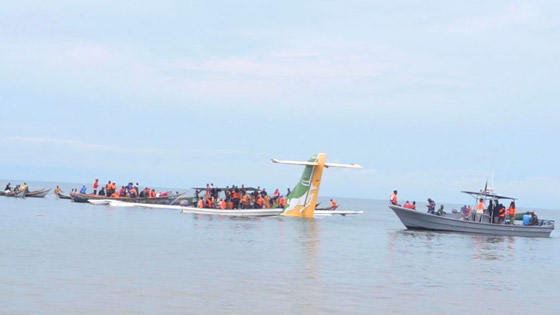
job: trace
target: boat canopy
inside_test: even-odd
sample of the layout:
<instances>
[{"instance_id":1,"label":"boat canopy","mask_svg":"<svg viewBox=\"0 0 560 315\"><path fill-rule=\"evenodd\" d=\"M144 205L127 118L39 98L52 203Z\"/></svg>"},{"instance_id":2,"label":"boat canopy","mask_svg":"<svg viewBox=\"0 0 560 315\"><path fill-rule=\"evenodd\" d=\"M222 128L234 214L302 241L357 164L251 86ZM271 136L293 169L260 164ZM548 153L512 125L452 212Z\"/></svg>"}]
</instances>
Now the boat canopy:
<instances>
[{"instance_id":1,"label":"boat canopy","mask_svg":"<svg viewBox=\"0 0 560 315\"><path fill-rule=\"evenodd\" d=\"M460 192L468 194L476 198L481 197L485 197L495 199L502 199L513 200L517 200L517 198L504 196L488 192L482 192L462 191Z\"/></svg>"}]
</instances>

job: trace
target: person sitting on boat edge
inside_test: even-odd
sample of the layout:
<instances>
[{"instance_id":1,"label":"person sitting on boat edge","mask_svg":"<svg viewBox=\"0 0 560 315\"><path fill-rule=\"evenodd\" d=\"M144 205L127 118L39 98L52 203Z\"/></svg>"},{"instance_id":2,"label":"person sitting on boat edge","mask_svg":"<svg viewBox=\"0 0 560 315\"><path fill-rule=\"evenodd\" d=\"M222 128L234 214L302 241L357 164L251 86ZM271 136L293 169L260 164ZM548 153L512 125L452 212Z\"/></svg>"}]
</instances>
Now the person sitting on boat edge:
<instances>
[{"instance_id":1,"label":"person sitting on boat edge","mask_svg":"<svg viewBox=\"0 0 560 315\"><path fill-rule=\"evenodd\" d=\"M511 225L515 225L516 210L515 203L516 202L512 201L508 209L509 218L509 222Z\"/></svg>"},{"instance_id":2,"label":"person sitting on boat edge","mask_svg":"<svg viewBox=\"0 0 560 315\"><path fill-rule=\"evenodd\" d=\"M428 210L427 212L430 214L435 214L435 209L436 205L435 201L430 198L428 198L427 208Z\"/></svg>"},{"instance_id":3,"label":"person sitting on boat edge","mask_svg":"<svg viewBox=\"0 0 560 315\"><path fill-rule=\"evenodd\" d=\"M439 216L445 215L447 213L444 210L444 205L440 205L440 207L436 213L435 214Z\"/></svg>"},{"instance_id":4,"label":"person sitting on boat edge","mask_svg":"<svg viewBox=\"0 0 560 315\"><path fill-rule=\"evenodd\" d=\"M416 203L414 200L411 205L411 209L410 207L411 210L416 210Z\"/></svg>"},{"instance_id":5,"label":"person sitting on boat edge","mask_svg":"<svg viewBox=\"0 0 560 315\"><path fill-rule=\"evenodd\" d=\"M392 205L401 206L398 203L398 195L397 190L394 190L390 197L390 201Z\"/></svg>"},{"instance_id":6,"label":"person sitting on boat edge","mask_svg":"<svg viewBox=\"0 0 560 315\"><path fill-rule=\"evenodd\" d=\"M55 189L54 194L58 196L61 192L61 190L58 185Z\"/></svg>"},{"instance_id":7,"label":"person sitting on boat edge","mask_svg":"<svg viewBox=\"0 0 560 315\"><path fill-rule=\"evenodd\" d=\"M409 201L407 199L406 201L403 206L403 207L407 209L411 209L411 205Z\"/></svg>"},{"instance_id":8,"label":"person sitting on boat edge","mask_svg":"<svg viewBox=\"0 0 560 315\"><path fill-rule=\"evenodd\" d=\"M11 191L12 189L11 187L11 183L9 182L6 186L4 190L5 191Z\"/></svg>"},{"instance_id":9,"label":"person sitting on boat edge","mask_svg":"<svg viewBox=\"0 0 560 315\"><path fill-rule=\"evenodd\" d=\"M337 203L332 199L330 199L331 205L331 210L336 210L338 207Z\"/></svg>"},{"instance_id":10,"label":"person sitting on boat edge","mask_svg":"<svg viewBox=\"0 0 560 315\"><path fill-rule=\"evenodd\" d=\"M104 196L106 195L105 188L103 187L101 187L101 190L100 190L98 195L100 196Z\"/></svg>"}]
</instances>

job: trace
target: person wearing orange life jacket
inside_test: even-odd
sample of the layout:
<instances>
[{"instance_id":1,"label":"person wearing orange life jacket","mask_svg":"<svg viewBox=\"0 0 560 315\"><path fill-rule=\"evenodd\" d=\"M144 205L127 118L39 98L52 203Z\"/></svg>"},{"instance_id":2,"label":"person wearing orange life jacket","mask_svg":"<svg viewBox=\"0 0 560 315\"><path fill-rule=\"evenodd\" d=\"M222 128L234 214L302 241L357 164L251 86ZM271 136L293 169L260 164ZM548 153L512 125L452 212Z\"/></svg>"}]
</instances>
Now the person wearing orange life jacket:
<instances>
[{"instance_id":1,"label":"person wearing orange life jacket","mask_svg":"<svg viewBox=\"0 0 560 315\"><path fill-rule=\"evenodd\" d=\"M197 205L198 208L204 208L204 202L202 198L200 198Z\"/></svg>"},{"instance_id":2,"label":"person wearing orange life jacket","mask_svg":"<svg viewBox=\"0 0 560 315\"><path fill-rule=\"evenodd\" d=\"M270 199L267 194L266 196L265 194L264 198L264 202L265 208L268 208L266 209L270 208Z\"/></svg>"},{"instance_id":3,"label":"person wearing orange life jacket","mask_svg":"<svg viewBox=\"0 0 560 315\"><path fill-rule=\"evenodd\" d=\"M242 200L242 209L247 209L249 205L249 198L248 194L244 194L246 195L243 195Z\"/></svg>"},{"instance_id":4,"label":"person wearing orange life jacket","mask_svg":"<svg viewBox=\"0 0 560 315\"><path fill-rule=\"evenodd\" d=\"M413 203L411 205L410 209L415 210L416 210L416 203L414 200Z\"/></svg>"},{"instance_id":5,"label":"person wearing orange life jacket","mask_svg":"<svg viewBox=\"0 0 560 315\"><path fill-rule=\"evenodd\" d=\"M395 205L400 206L398 203L398 201L397 190L394 190L390 197L390 200L391 204Z\"/></svg>"},{"instance_id":6,"label":"person wearing orange life jacket","mask_svg":"<svg viewBox=\"0 0 560 315\"><path fill-rule=\"evenodd\" d=\"M108 182L105 187L106 187L106 195L109 196L112 194L111 189L111 181L108 181Z\"/></svg>"},{"instance_id":7,"label":"person wearing orange life jacket","mask_svg":"<svg viewBox=\"0 0 560 315\"><path fill-rule=\"evenodd\" d=\"M112 193L111 197L114 198L119 198L119 194L117 192L113 192L115 193Z\"/></svg>"},{"instance_id":8,"label":"person wearing orange life jacket","mask_svg":"<svg viewBox=\"0 0 560 315\"><path fill-rule=\"evenodd\" d=\"M403 207L407 209L411 209L411 205L409 201L408 200L404 203Z\"/></svg>"},{"instance_id":9,"label":"person wearing orange life jacket","mask_svg":"<svg viewBox=\"0 0 560 315\"><path fill-rule=\"evenodd\" d=\"M475 216L475 220L476 222L480 222L482 218L484 209L485 207L484 202L485 201L481 198L475 209L476 209Z\"/></svg>"},{"instance_id":10,"label":"person wearing orange life jacket","mask_svg":"<svg viewBox=\"0 0 560 315\"><path fill-rule=\"evenodd\" d=\"M331 210L336 210L338 206L336 202L332 199L330 199L331 205Z\"/></svg>"},{"instance_id":11,"label":"person wearing orange life jacket","mask_svg":"<svg viewBox=\"0 0 560 315\"><path fill-rule=\"evenodd\" d=\"M226 208L226 201L224 200L220 200L219 206L220 204L220 209L225 210Z\"/></svg>"},{"instance_id":12,"label":"person wearing orange life jacket","mask_svg":"<svg viewBox=\"0 0 560 315\"><path fill-rule=\"evenodd\" d=\"M500 203L499 207L498 218L499 216L498 223L500 224L504 222L505 220L506 210L504 205Z\"/></svg>"},{"instance_id":13,"label":"person wearing orange life jacket","mask_svg":"<svg viewBox=\"0 0 560 315\"><path fill-rule=\"evenodd\" d=\"M508 213L510 218L510 224L515 225L516 209L515 203L516 202L512 201L508 209Z\"/></svg>"},{"instance_id":14,"label":"person wearing orange life jacket","mask_svg":"<svg viewBox=\"0 0 560 315\"><path fill-rule=\"evenodd\" d=\"M279 206L282 208L284 208L286 205L287 200L286 197L282 196L281 198L280 196L279 202Z\"/></svg>"},{"instance_id":15,"label":"person wearing orange life jacket","mask_svg":"<svg viewBox=\"0 0 560 315\"><path fill-rule=\"evenodd\" d=\"M255 209L256 208L262 208L264 203L264 200L260 194L258 197L258 200L257 198L255 203L256 205Z\"/></svg>"}]
</instances>

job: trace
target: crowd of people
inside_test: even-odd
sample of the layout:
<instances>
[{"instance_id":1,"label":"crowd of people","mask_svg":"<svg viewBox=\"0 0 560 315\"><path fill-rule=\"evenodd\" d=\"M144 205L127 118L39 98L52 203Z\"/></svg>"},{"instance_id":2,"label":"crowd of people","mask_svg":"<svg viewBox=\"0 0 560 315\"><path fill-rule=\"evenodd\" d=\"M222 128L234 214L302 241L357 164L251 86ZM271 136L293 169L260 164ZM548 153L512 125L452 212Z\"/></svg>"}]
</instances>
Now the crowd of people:
<instances>
[{"instance_id":1,"label":"crowd of people","mask_svg":"<svg viewBox=\"0 0 560 315\"><path fill-rule=\"evenodd\" d=\"M11 183L9 182L5 187L4 191L5 193L10 192L18 193L21 192L29 192L29 189L27 184L26 183L20 184L22 185L17 185L13 188L11 187Z\"/></svg>"},{"instance_id":2,"label":"crowd of people","mask_svg":"<svg viewBox=\"0 0 560 315\"><path fill-rule=\"evenodd\" d=\"M270 196L265 188L260 189L260 186L256 188L246 187L244 185L238 186L234 185L223 188L216 187L212 184L207 184L205 188L196 189L194 202L197 208L234 209L250 209L273 208L282 208L286 206L287 200L287 196L291 192L288 187L286 197L277 188Z\"/></svg>"},{"instance_id":3,"label":"crowd of people","mask_svg":"<svg viewBox=\"0 0 560 315\"><path fill-rule=\"evenodd\" d=\"M118 187L114 181L108 181L106 185L100 187L99 180L96 178L92 186L92 191L90 195L104 196L112 198L146 198L167 197L173 193L169 191L156 192L156 190L152 188L146 187L144 189L140 190L138 183L129 182L128 184L117 189ZM74 197L78 194L88 194L88 190L86 185L84 185L79 189L72 189L70 196ZM59 194L62 192L58 186L55 190L55 194Z\"/></svg>"}]
</instances>

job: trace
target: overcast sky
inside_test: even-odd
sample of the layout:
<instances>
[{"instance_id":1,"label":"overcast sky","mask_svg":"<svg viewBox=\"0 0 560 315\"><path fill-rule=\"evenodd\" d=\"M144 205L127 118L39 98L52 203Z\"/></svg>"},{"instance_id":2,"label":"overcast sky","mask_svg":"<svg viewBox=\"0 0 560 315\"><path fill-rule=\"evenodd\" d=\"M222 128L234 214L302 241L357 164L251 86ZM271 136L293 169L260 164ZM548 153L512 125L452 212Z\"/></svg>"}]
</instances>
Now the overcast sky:
<instances>
[{"instance_id":1,"label":"overcast sky","mask_svg":"<svg viewBox=\"0 0 560 315\"><path fill-rule=\"evenodd\" d=\"M330 162L362 163L364 170L327 169L320 195L330 196L387 199L391 191L398 188L401 199L468 202L458 191L481 189L493 171L495 191L521 198L519 205L557 208L560 202L559 139L560 61L560 1L216 1L17 1L0 3L0 133L0 178L85 182L94 180L139 181L142 185L176 187L241 184L285 189L296 184L302 170L296 166L273 165L269 158L306 159L318 152L326 152Z\"/></svg>"}]
</instances>

